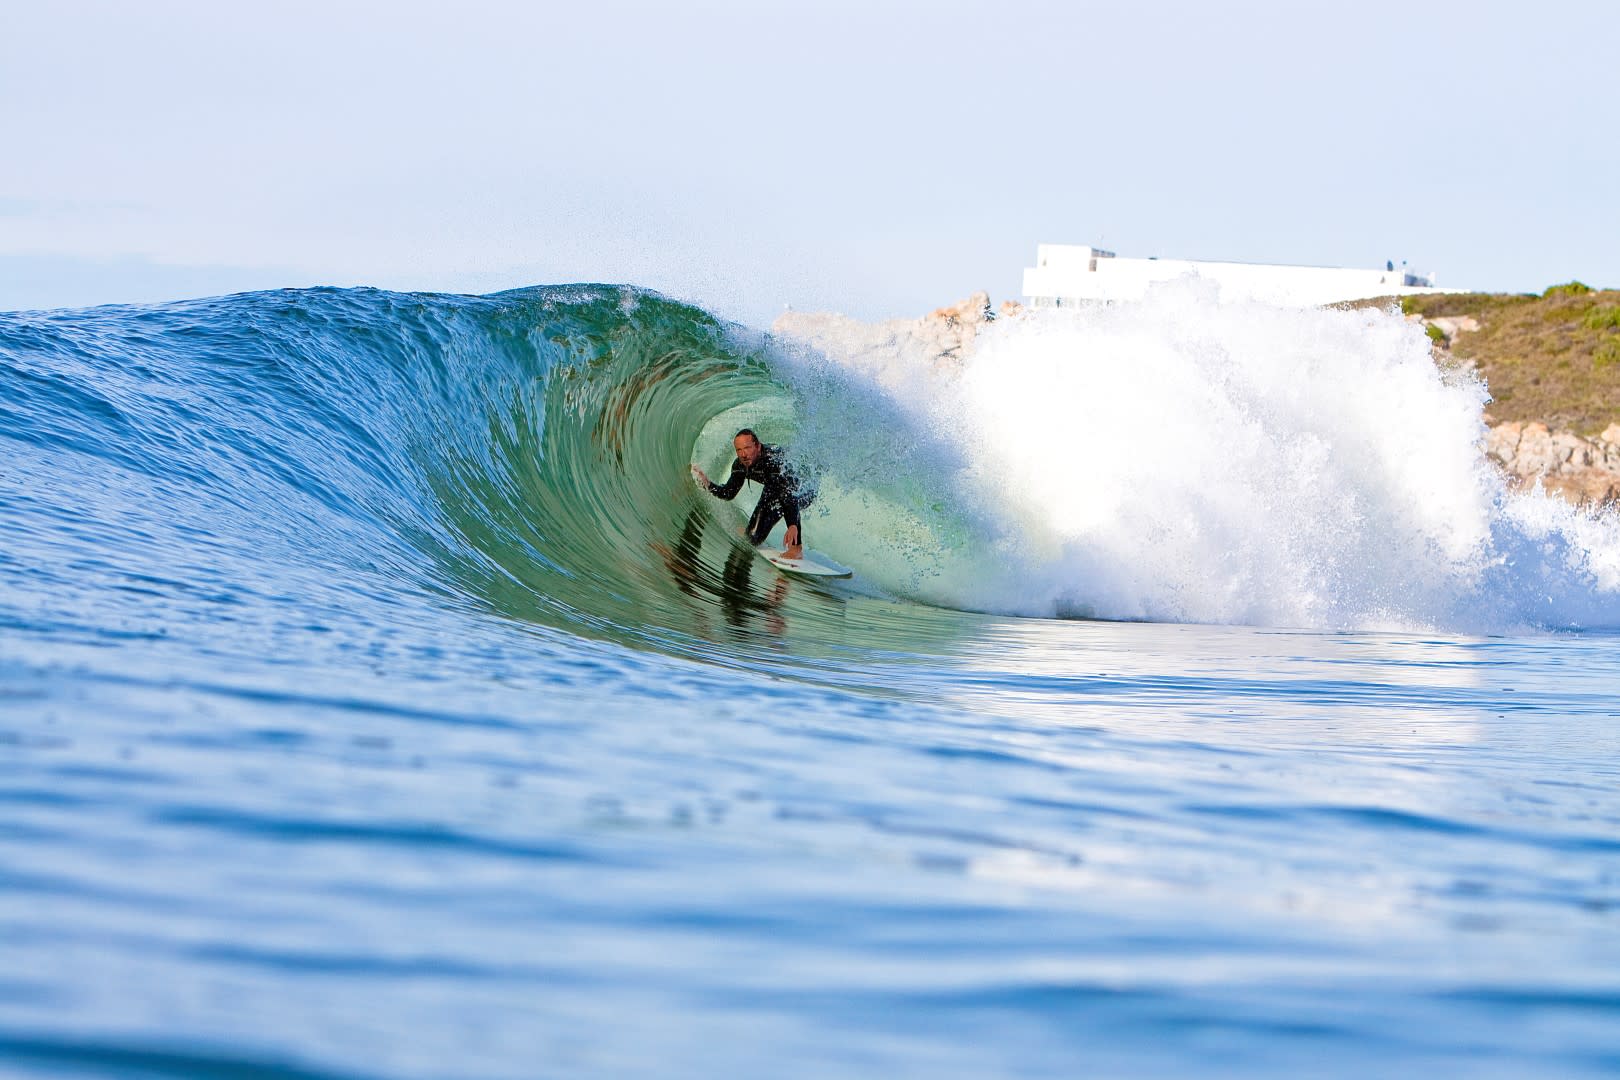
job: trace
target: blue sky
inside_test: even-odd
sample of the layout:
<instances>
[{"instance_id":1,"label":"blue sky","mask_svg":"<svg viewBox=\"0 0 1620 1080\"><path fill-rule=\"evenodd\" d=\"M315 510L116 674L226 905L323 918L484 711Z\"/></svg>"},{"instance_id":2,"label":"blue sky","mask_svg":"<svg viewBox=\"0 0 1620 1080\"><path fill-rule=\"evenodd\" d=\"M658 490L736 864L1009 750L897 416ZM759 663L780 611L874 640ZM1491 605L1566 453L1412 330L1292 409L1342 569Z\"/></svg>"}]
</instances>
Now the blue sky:
<instances>
[{"instance_id":1,"label":"blue sky","mask_svg":"<svg viewBox=\"0 0 1620 1080\"><path fill-rule=\"evenodd\" d=\"M1405 260L1448 285L1528 292L1571 278L1620 287L1620 139L1614 138L1620 5L1169 3L823 3L333 4L294 2L9 5L0 19L0 309L149 300L267 287L336 284L480 292L529 284L590 280L640 283L758 325L788 305L874 318L920 313L981 288L1014 298L1038 242L1098 242L1124 255L1365 266Z\"/></svg>"}]
</instances>

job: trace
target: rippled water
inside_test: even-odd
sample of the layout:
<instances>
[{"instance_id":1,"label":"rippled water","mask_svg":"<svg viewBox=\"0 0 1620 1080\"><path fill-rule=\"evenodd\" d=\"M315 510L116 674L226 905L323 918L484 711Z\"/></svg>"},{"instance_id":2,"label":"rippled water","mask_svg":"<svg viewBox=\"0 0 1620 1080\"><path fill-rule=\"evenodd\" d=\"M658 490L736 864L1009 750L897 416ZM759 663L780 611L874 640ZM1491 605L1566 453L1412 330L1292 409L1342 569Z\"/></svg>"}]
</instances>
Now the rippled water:
<instances>
[{"instance_id":1,"label":"rippled water","mask_svg":"<svg viewBox=\"0 0 1620 1080\"><path fill-rule=\"evenodd\" d=\"M408 1077L779 1075L1608 1075L1620 1069L1620 639L1605 632L1390 632L1014 618L924 606L877 570L832 587L782 577L730 539L726 508L698 499L681 477L743 406L811 431L802 389L768 345L657 298L606 291L540 290L480 299L316 292L0 319L0 1070L13 1075ZM865 489L875 503L937 484L932 474ZM974 522L920 517L950 543Z\"/></svg>"}]
</instances>

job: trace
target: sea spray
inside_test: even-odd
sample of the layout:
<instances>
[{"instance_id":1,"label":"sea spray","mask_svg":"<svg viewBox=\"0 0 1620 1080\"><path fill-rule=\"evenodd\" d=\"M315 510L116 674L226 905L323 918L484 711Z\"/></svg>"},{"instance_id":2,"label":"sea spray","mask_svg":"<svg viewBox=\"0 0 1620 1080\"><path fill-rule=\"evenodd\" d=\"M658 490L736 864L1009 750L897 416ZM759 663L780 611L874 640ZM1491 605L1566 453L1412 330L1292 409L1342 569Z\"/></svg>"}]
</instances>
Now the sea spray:
<instances>
[{"instance_id":1,"label":"sea spray","mask_svg":"<svg viewBox=\"0 0 1620 1080\"><path fill-rule=\"evenodd\" d=\"M1481 452L1488 389L1469 373L1440 371L1422 333L1391 309L1293 309L1223 301L1210 285L1189 279L1157 289L1142 303L1031 311L987 325L961 363L929 364L887 341L875 349L870 335L824 336L818 343L877 396L890 397L909 431L879 440L933 447L922 461L890 461L889 471L921 473L916 488L949 490L955 528L937 528L939 572L918 578L916 550L905 553L912 580L892 577L884 583L931 603L1016 614L1357 629L1442 627L1470 632L1620 624L1620 525L1613 514L1588 514L1538 493L1512 494Z\"/></svg>"}]
</instances>

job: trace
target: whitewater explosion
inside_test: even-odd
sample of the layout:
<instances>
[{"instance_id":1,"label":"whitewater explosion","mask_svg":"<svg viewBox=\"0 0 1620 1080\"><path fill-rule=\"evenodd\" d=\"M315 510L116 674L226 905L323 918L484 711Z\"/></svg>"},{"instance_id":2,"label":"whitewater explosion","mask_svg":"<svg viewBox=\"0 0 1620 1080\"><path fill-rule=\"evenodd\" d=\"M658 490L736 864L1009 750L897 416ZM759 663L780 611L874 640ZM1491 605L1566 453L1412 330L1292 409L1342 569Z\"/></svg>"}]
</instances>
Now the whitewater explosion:
<instances>
[{"instance_id":1,"label":"whitewater explosion","mask_svg":"<svg viewBox=\"0 0 1620 1080\"><path fill-rule=\"evenodd\" d=\"M890 585L932 603L1019 614L1328 628L1446 628L1470 631L1613 625L1620 621L1620 525L1613 514L1586 513L1539 492L1512 493L1482 451L1487 388L1469 373L1439 371L1423 334L1394 311L1281 308L1253 302L1224 303L1211 285L1190 279L1157 288L1141 303L1028 311L984 325L970 349L939 363L846 320L799 328L815 348L798 354L808 413L803 453L857 479L820 504L825 526ZM823 362L849 373L841 395L828 395ZM886 522L871 512L872 492L887 489Z\"/></svg>"}]
</instances>

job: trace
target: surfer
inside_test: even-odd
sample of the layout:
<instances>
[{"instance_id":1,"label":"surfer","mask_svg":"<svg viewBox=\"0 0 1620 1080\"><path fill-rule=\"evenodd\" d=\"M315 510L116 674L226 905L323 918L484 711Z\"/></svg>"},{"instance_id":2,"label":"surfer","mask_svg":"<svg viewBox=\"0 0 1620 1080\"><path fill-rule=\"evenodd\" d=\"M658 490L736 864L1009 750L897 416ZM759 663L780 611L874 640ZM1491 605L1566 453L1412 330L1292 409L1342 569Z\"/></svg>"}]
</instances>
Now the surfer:
<instances>
[{"instance_id":1,"label":"surfer","mask_svg":"<svg viewBox=\"0 0 1620 1080\"><path fill-rule=\"evenodd\" d=\"M692 474L714 496L729 501L736 497L746 480L753 480L761 485L761 495L744 531L754 546L761 545L778 521L785 520L788 525L784 541L786 558L802 558L802 540L799 511L810 503L814 496L801 493L798 479L783 461L779 447L762 444L754 432L746 428L738 432L734 439L736 455L728 480L722 485L713 483L701 469L692 465Z\"/></svg>"}]
</instances>

